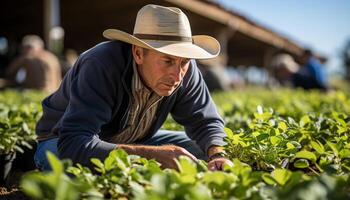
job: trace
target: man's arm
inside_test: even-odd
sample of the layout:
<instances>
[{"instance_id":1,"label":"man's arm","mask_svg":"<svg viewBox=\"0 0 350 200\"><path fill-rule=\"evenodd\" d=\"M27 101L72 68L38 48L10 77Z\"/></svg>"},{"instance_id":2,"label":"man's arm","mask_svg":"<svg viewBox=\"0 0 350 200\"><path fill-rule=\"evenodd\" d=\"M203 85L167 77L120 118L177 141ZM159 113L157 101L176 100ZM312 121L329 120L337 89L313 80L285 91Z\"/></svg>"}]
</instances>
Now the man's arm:
<instances>
[{"instance_id":1,"label":"man's arm","mask_svg":"<svg viewBox=\"0 0 350 200\"><path fill-rule=\"evenodd\" d=\"M185 149L181 147L173 145L152 146L148 145L139 145L121 144L117 144L117 148L123 149L125 151L129 154L136 155L149 159L154 159L160 163L162 168L170 168L177 169L177 164L175 160L179 158L181 156L186 156L193 160L194 162L198 162L197 158Z\"/></svg>"},{"instance_id":2,"label":"man's arm","mask_svg":"<svg viewBox=\"0 0 350 200\"><path fill-rule=\"evenodd\" d=\"M196 141L203 151L208 154L209 147L214 146L222 146L225 144L223 140L225 134L223 129L224 125L223 121L218 114L204 81L198 69L194 60L191 61L191 66L184 78L182 87L176 95L176 101L171 113L175 121L181 124L185 127L186 134L192 139Z\"/></svg>"},{"instance_id":3,"label":"man's arm","mask_svg":"<svg viewBox=\"0 0 350 200\"><path fill-rule=\"evenodd\" d=\"M200 72L199 71L194 60L192 60L191 65L192 65L190 71L186 75L183 82L183 89L177 97L175 105L172 111L172 115L175 121L185 126L186 133L189 137L197 142L197 143L208 156L209 160L208 166L209 170L222 170L224 165L233 166L232 162L223 156L224 152L223 146L225 143L223 139L225 135L223 128L224 126L223 121L218 114L211 98L209 92Z\"/></svg>"},{"instance_id":4,"label":"man's arm","mask_svg":"<svg viewBox=\"0 0 350 200\"><path fill-rule=\"evenodd\" d=\"M98 158L102 160L108 156L109 152L115 148L115 144L105 142L100 139L98 134L101 130L101 126L111 119L112 110L117 90L116 84L114 82L114 78L118 78L114 72L95 58L86 58L88 59L81 60L69 74L69 78L71 82L70 86L68 90L70 98L69 103L62 118L61 126L58 132L59 136L58 147L59 158L69 158L75 163L80 163L84 165L90 165L90 158Z\"/></svg>"},{"instance_id":5,"label":"man's arm","mask_svg":"<svg viewBox=\"0 0 350 200\"><path fill-rule=\"evenodd\" d=\"M194 60L191 63L191 68L186 75L183 82L183 89L177 97L175 105L172 111L172 113L174 120L185 126L186 134L192 139L196 141L203 151L207 153L209 159L208 168L210 170L223 170L223 165L233 166L232 162L225 158L224 149L222 146L225 144L223 140L225 136L224 129L224 123L217 112L206 85L198 69Z\"/></svg>"}]
</instances>

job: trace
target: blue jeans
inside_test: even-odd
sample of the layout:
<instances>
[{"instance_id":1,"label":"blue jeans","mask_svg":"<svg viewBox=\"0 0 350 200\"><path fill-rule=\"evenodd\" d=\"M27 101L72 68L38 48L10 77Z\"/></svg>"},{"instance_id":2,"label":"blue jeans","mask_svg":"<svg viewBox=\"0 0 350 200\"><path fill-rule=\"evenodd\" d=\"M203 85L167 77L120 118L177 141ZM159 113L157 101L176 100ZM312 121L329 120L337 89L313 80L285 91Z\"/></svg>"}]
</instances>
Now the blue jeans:
<instances>
[{"instance_id":1,"label":"blue jeans","mask_svg":"<svg viewBox=\"0 0 350 200\"><path fill-rule=\"evenodd\" d=\"M155 146L167 144L171 144L179 146L184 148L195 156L200 159L207 160L207 156L205 154L196 143L187 136L184 131L179 131L159 130L155 135L148 139L144 141L139 142L136 144L149 145L155 145ZM37 149L34 156L34 161L38 169L43 171L47 171L51 170L51 168L46 157L46 152L49 151L58 156L58 152L57 147L58 138L51 139L39 142Z\"/></svg>"}]
</instances>

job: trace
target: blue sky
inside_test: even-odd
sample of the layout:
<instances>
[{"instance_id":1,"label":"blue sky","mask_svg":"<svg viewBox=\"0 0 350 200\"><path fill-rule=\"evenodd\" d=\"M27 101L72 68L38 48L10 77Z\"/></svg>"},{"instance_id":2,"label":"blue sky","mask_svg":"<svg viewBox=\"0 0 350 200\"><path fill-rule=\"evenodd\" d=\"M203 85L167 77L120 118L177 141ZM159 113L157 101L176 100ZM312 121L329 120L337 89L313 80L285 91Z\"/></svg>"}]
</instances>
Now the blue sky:
<instances>
[{"instance_id":1,"label":"blue sky","mask_svg":"<svg viewBox=\"0 0 350 200\"><path fill-rule=\"evenodd\" d=\"M342 63L340 59L340 52L345 45L346 41L350 40L350 0L216 0L220 3L239 12L243 15L291 39L304 46L306 46L328 57L327 67L328 71L332 72L341 70Z\"/></svg>"}]
</instances>

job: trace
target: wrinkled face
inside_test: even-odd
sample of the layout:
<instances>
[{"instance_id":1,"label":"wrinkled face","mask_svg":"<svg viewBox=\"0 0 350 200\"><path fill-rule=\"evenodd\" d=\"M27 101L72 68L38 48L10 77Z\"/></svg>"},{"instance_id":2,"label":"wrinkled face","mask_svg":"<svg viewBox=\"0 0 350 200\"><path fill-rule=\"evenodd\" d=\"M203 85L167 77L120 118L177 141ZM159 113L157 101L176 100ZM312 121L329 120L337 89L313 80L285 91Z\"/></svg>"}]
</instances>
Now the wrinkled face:
<instances>
[{"instance_id":1,"label":"wrinkled face","mask_svg":"<svg viewBox=\"0 0 350 200\"><path fill-rule=\"evenodd\" d=\"M189 67L190 59L177 57L157 52L157 51L145 49L137 46L133 46L132 50L135 61L137 65L137 68L141 78L146 86L151 89L156 93L161 96L167 96L171 95L181 82L187 71Z\"/></svg>"}]
</instances>

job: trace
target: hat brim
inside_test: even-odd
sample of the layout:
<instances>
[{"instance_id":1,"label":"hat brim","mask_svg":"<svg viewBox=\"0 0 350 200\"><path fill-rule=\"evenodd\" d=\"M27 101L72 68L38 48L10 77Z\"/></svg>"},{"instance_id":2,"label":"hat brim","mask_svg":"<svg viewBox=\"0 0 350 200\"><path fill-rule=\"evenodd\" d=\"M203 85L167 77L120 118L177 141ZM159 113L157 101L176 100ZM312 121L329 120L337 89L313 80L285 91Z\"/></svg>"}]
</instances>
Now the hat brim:
<instances>
[{"instance_id":1,"label":"hat brim","mask_svg":"<svg viewBox=\"0 0 350 200\"><path fill-rule=\"evenodd\" d=\"M200 35L192 36L193 43L187 42L178 42L174 43L173 41L153 40L142 40L128 33L115 29L108 29L103 32L103 36L108 39L113 40L118 40L122 41L138 46L149 49L152 49L162 53L179 57L197 59L208 59L216 57L220 52L220 45L218 41L214 38L209 36L204 35Z\"/></svg>"}]
</instances>

